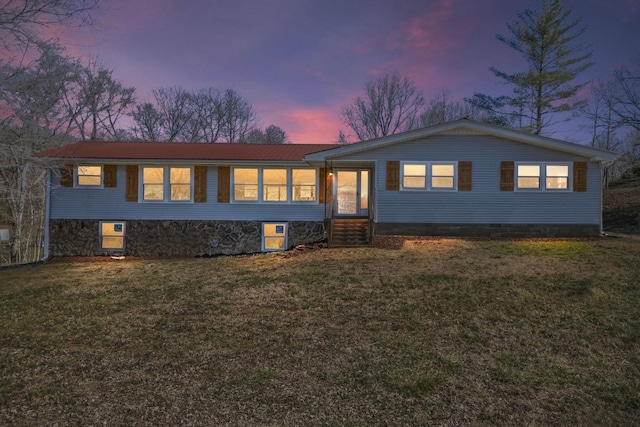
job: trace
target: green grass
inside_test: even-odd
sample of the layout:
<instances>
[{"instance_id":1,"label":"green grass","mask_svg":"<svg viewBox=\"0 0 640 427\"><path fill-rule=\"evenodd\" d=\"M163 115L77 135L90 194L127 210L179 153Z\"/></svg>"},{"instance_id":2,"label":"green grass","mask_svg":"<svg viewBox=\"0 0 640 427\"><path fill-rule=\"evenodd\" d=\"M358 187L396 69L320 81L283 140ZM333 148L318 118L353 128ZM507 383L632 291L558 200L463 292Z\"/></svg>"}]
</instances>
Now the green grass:
<instances>
[{"instance_id":1,"label":"green grass","mask_svg":"<svg viewBox=\"0 0 640 427\"><path fill-rule=\"evenodd\" d=\"M229 258L59 262L24 269L0 271L0 425L394 425L639 425L640 413L640 241L631 239L499 241L438 239L407 241L401 249L323 249L292 257L273 254Z\"/></svg>"}]
</instances>

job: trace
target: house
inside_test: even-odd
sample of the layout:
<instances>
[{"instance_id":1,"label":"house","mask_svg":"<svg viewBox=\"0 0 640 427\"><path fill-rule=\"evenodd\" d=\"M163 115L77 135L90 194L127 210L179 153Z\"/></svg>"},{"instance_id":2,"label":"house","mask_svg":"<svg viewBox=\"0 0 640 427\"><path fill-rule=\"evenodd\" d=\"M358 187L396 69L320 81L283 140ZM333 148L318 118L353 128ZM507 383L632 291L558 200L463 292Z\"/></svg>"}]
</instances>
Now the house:
<instances>
[{"instance_id":1,"label":"house","mask_svg":"<svg viewBox=\"0 0 640 427\"><path fill-rule=\"evenodd\" d=\"M50 256L70 256L118 253L129 255L191 255L245 253L279 250L328 239L330 245L366 245L378 236L409 235L496 237L558 237L599 236L602 228L601 166L616 159L615 153L465 119L349 145L274 145L127 142L81 142L43 152L39 156L60 160L60 173L51 173L47 201L48 246Z\"/></svg>"}]
</instances>

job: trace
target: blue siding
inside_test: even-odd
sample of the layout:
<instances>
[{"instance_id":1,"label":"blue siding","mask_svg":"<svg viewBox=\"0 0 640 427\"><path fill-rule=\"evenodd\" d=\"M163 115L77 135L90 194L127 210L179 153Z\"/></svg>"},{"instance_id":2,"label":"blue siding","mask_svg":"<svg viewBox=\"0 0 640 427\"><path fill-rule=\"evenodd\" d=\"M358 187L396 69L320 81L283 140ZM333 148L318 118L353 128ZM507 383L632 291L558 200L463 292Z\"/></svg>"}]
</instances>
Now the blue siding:
<instances>
[{"instance_id":1,"label":"blue siding","mask_svg":"<svg viewBox=\"0 0 640 427\"><path fill-rule=\"evenodd\" d=\"M376 161L375 179L376 209L374 214L376 222L416 223L535 224L600 224L601 206L600 202L601 188L599 163L588 163L588 175L587 192L500 192L500 161L574 162L588 159L534 146L482 135L439 135L422 140L402 143L341 157L340 160ZM446 192L386 191L386 160L413 161L472 161L472 191ZM340 162L336 159L334 167Z\"/></svg>"},{"instance_id":2,"label":"blue siding","mask_svg":"<svg viewBox=\"0 0 640 427\"><path fill-rule=\"evenodd\" d=\"M74 188L59 187L59 180L53 177L50 219L144 220L248 220L271 221L322 221L325 216L325 205L317 203L217 203L217 168L212 166L208 167L207 176L207 203L138 203L125 201L126 167L119 164L117 174L117 187L98 189Z\"/></svg>"}]
</instances>

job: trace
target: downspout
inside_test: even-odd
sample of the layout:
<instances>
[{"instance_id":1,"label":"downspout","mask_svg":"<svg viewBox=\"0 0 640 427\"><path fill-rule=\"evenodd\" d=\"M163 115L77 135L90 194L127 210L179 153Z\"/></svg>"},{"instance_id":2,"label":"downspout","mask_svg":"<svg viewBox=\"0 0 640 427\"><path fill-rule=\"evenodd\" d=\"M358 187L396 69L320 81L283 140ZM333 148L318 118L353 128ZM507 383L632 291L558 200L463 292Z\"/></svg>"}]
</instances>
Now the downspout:
<instances>
[{"instance_id":1,"label":"downspout","mask_svg":"<svg viewBox=\"0 0 640 427\"><path fill-rule=\"evenodd\" d=\"M44 252L43 256L42 261L46 261L49 257L49 227L50 209L51 193L50 195L51 183L51 170L47 169L46 173L45 188L45 207L44 230Z\"/></svg>"}]
</instances>

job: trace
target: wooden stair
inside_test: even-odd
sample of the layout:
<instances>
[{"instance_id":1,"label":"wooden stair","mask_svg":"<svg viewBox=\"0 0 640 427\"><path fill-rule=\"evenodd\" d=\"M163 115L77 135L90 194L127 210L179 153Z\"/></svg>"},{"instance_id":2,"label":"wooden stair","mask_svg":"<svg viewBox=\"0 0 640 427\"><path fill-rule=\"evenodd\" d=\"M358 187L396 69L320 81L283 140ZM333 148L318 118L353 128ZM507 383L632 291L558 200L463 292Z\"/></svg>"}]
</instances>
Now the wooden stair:
<instances>
[{"instance_id":1,"label":"wooden stair","mask_svg":"<svg viewBox=\"0 0 640 427\"><path fill-rule=\"evenodd\" d=\"M354 219L350 218L346 219L341 218L337 218L332 221L332 227L331 238L329 242L329 246L334 247L347 247L370 246L370 226L368 218L360 218Z\"/></svg>"}]
</instances>

